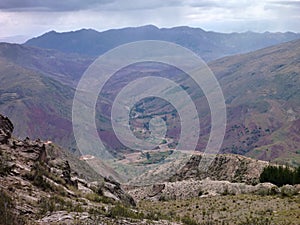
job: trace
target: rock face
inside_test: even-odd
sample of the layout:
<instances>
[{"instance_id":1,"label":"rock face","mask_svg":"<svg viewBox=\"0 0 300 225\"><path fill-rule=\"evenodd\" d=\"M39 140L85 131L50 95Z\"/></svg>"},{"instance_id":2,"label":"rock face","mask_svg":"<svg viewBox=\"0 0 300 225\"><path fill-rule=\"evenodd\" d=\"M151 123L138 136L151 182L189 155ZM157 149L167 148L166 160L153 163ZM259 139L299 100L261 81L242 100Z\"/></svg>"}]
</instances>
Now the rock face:
<instances>
[{"instance_id":1,"label":"rock face","mask_svg":"<svg viewBox=\"0 0 300 225\"><path fill-rule=\"evenodd\" d=\"M170 181L179 181L193 178L194 179L202 180L208 177L213 180L224 180L232 182L237 182L251 184L257 184L259 181L259 177L264 167L268 165L268 162L251 159L243 156L237 155L232 155L228 154L226 155L222 154L216 155L204 155L200 154L198 155L193 155L190 159L175 175L171 177ZM211 158L211 157L215 157L212 163L206 171L201 168L201 160L207 160Z\"/></svg>"},{"instance_id":2,"label":"rock face","mask_svg":"<svg viewBox=\"0 0 300 225\"><path fill-rule=\"evenodd\" d=\"M50 218L49 214L55 213L58 210L73 211L78 212L83 210L87 212L92 208L105 208L103 201L112 204L117 202L129 206L135 206L135 201L121 187L119 183L110 179L95 175L96 180L92 181L93 177L89 171L92 170L85 162L81 161L50 142L44 142L40 140L33 141L28 138L21 140L12 137L13 125L9 119L0 114L0 193L4 193L12 199L13 205L12 209L14 215L24 215L24 219L36 222L40 217L46 214ZM0 207L0 214L9 214L6 212L2 212ZM81 175L85 170L85 176ZM62 214L69 214L66 211ZM42 225L45 220L41 220ZM0 198L0 206L2 203ZM23 224L18 222L17 224Z\"/></svg>"},{"instance_id":3,"label":"rock face","mask_svg":"<svg viewBox=\"0 0 300 225\"><path fill-rule=\"evenodd\" d=\"M12 123L8 118L1 115L0 116L0 143L2 144L7 143L8 139L10 138L13 131L14 127Z\"/></svg>"},{"instance_id":4,"label":"rock face","mask_svg":"<svg viewBox=\"0 0 300 225\"><path fill-rule=\"evenodd\" d=\"M122 201L124 203L128 205L134 205L135 207L135 202L131 196L127 194L124 194L124 192L119 183L115 181L109 180L108 178L104 178L105 181L103 189L104 195L110 196L111 193L113 193L112 199L113 198L118 201ZM108 193L108 194L105 193L109 192Z\"/></svg>"}]
</instances>

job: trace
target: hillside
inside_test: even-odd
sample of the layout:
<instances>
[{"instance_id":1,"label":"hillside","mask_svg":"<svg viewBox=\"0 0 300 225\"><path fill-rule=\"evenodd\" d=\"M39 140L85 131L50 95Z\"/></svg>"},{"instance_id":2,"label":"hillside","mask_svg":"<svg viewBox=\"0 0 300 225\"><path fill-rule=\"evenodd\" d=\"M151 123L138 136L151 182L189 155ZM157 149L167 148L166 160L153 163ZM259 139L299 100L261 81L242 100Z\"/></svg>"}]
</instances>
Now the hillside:
<instances>
[{"instance_id":1,"label":"hillside","mask_svg":"<svg viewBox=\"0 0 300 225\"><path fill-rule=\"evenodd\" d=\"M299 144L300 140L299 135L299 57L300 40L296 40L248 53L223 58L210 63L209 66L217 76L225 96L227 108L227 130L221 153L232 153L245 155L260 159L296 165L300 163ZM20 45L0 44L0 73L1 77L0 90L0 111L12 119L17 129L16 135L22 137L40 138L52 140L65 147L74 151L76 146L73 137L71 123L71 109L74 91L73 87L78 81L80 74L90 63L91 59L72 54L63 53L52 50L39 49ZM103 142L109 147L112 152L122 158L123 152L128 153L128 149L121 145L114 134L110 122L110 111L113 100L122 87L132 80L141 75L140 71L146 71L142 76L159 74L182 85L193 99L198 107L200 119L201 135L197 148L202 151L205 147L210 129L210 115L207 101L199 89L195 89L192 82L181 76L177 76L178 70L157 64L138 64L118 72L111 81L106 84L100 96L97 106L98 110L97 123L101 128L99 134ZM147 99L146 101L137 103L132 111L135 116L130 122L137 136L144 129L152 116L157 115L166 118L170 129L166 139L169 149L175 146L180 131L178 116L171 105L157 99ZM40 126L31 127L35 123Z\"/></svg>"},{"instance_id":2,"label":"hillside","mask_svg":"<svg viewBox=\"0 0 300 225\"><path fill-rule=\"evenodd\" d=\"M248 52L269 46L293 40L300 38L300 34L288 32L289 33L256 33L252 32L240 33L232 33L228 34L205 31L199 28L184 27L164 28L160 29L152 25L140 27L117 29L100 32L89 29L84 29L76 31L62 33L58 33L54 31L49 32L41 36L28 40L25 45L49 49L54 49L68 53L75 53L92 56L98 56L111 49L119 45L130 42L142 40L159 40L173 42L190 49L202 57L205 61L209 61L229 55Z\"/></svg>"},{"instance_id":3,"label":"hillside","mask_svg":"<svg viewBox=\"0 0 300 225\"><path fill-rule=\"evenodd\" d=\"M74 139L72 134L71 115L71 107L74 90L68 86L62 84L36 70L27 68L17 64L6 55L1 57L0 58L0 74L1 78L0 89L0 109L1 113L10 116L15 125L17 131L16 135L23 138L28 136L34 139L37 138L41 138L44 140L51 140L62 144L67 147L71 146ZM26 58L26 54L19 56ZM37 123L40 126L32 126Z\"/></svg>"},{"instance_id":4,"label":"hillside","mask_svg":"<svg viewBox=\"0 0 300 225\"><path fill-rule=\"evenodd\" d=\"M223 90L227 108L227 127L224 141L220 153L231 153L249 156L258 159L287 164L298 165L300 161L299 147L300 143L299 131L300 81L299 71L300 65L300 41L296 40L245 54L223 58L210 63L209 66L215 74ZM197 150L203 150L206 146L210 129L210 114L208 104L206 99L187 77L181 76L179 71L173 68L154 64L142 64L132 66L118 72L105 86L102 93L105 98L100 97L101 106L100 111L105 119L98 123L103 129L100 135L106 142L113 140L113 148L122 149L116 140L110 122L110 110L115 97L124 85L128 83L138 75L142 77L147 76L156 76L159 70L159 75L182 85L196 104L200 121L201 130ZM149 98L137 103L132 111L131 126L137 136L147 137L147 122L155 116L159 116L166 121L168 128L167 136L164 141L168 143L168 147L172 148L178 139L180 128L179 118L173 106L158 98ZM164 143L158 148L165 148ZM138 71L146 71L141 73Z\"/></svg>"},{"instance_id":5,"label":"hillside","mask_svg":"<svg viewBox=\"0 0 300 225\"><path fill-rule=\"evenodd\" d=\"M229 154L207 155L196 152L188 158L182 157L175 161L167 162L158 164L140 175L135 177L128 182L129 185L134 185L138 186L149 185L157 183L183 181L192 179L197 180L203 180L208 178L212 180L220 181L224 181L244 183L253 185L259 183L259 177L263 170L269 163L265 161L261 161L238 155ZM201 168L200 160L206 160L211 158L214 158L206 172Z\"/></svg>"},{"instance_id":6,"label":"hillside","mask_svg":"<svg viewBox=\"0 0 300 225\"><path fill-rule=\"evenodd\" d=\"M33 141L28 138L24 140L17 139L12 136L14 126L8 118L0 115L0 214L1 212L0 224L10 225L17 224L52 224L62 220L67 224L73 224L76 220L80 221L84 220L90 224L95 223L96 217L98 222L102 222L113 219L105 219L106 212L118 203L128 207L135 206L134 200L121 188L119 183L96 174L85 162L81 161L65 151L51 143L38 140Z\"/></svg>"},{"instance_id":7,"label":"hillside","mask_svg":"<svg viewBox=\"0 0 300 225\"><path fill-rule=\"evenodd\" d=\"M23 45L15 44L4 43L0 43L0 60L4 60L11 63L15 64L19 66L42 74L50 78L52 78L66 85L75 87L78 81L84 72L91 63L93 58L89 57L80 56L76 54L67 54L54 50L50 50L42 49L34 47L28 47Z\"/></svg>"},{"instance_id":8,"label":"hillside","mask_svg":"<svg viewBox=\"0 0 300 225\"><path fill-rule=\"evenodd\" d=\"M280 162L288 162L292 164L299 164L300 160L299 150L300 138L299 134L300 114L300 41L297 40L247 54L224 58L216 61L209 65L217 77L222 87L226 99L228 118L228 125L222 151L225 152L244 154L258 159L267 160L274 160Z\"/></svg>"},{"instance_id":9,"label":"hillside","mask_svg":"<svg viewBox=\"0 0 300 225\"><path fill-rule=\"evenodd\" d=\"M40 140L33 141L28 138L21 140L13 137L14 125L8 118L0 115L0 215L0 224L7 225L49 225L64 224L68 225L79 224L108 224L137 225L141 224L158 225L183 225L207 223L224 224L263 224L270 222L274 224L299 224L299 197L300 189L299 185L286 185L279 188L271 183L261 183L254 186L243 183L232 183L228 181L213 180L209 179L195 180L186 174L196 170L199 155L192 158L191 163L176 176L181 181L160 183L144 186L124 186L115 181L97 174L85 163L51 142L44 142ZM227 171L227 166L240 168L241 176L247 167L250 173L256 161L239 156L220 156L221 163L214 164L212 168L220 174ZM238 163L239 160L250 163ZM216 179L227 179L224 176ZM228 163L223 164L225 158ZM258 163L259 168L262 163ZM254 177L260 174L256 173Z\"/></svg>"}]
</instances>

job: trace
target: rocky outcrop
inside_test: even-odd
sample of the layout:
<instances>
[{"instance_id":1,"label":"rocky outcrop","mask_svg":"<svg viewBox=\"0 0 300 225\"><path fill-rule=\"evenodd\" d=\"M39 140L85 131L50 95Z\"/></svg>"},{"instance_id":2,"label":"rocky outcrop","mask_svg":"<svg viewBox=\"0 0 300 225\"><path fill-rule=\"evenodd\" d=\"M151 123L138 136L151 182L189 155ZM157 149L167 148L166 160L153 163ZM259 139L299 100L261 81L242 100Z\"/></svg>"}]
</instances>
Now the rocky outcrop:
<instances>
[{"instance_id":1,"label":"rocky outcrop","mask_svg":"<svg viewBox=\"0 0 300 225\"><path fill-rule=\"evenodd\" d=\"M1 115L0 116L0 144L4 144L7 143L8 139L10 138L13 131L14 127L12 123L8 118Z\"/></svg>"},{"instance_id":2,"label":"rocky outcrop","mask_svg":"<svg viewBox=\"0 0 300 225\"><path fill-rule=\"evenodd\" d=\"M51 169L52 172L63 179L64 180L66 184L78 187L76 179L72 178L71 173L72 173L70 165L68 161L60 159L55 159L50 161Z\"/></svg>"},{"instance_id":3,"label":"rocky outcrop","mask_svg":"<svg viewBox=\"0 0 300 225\"><path fill-rule=\"evenodd\" d=\"M104 194L104 195L108 196L112 194L112 198L113 198L118 201L121 201L127 205L134 205L135 207L135 202L133 198L131 196L124 192L119 183L115 181L110 180L109 178L105 178L105 181L104 186L102 190Z\"/></svg>"},{"instance_id":4,"label":"rocky outcrop","mask_svg":"<svg viewBox=\"0 0 300 225\"><path fill-rule=\"evenodd\" d=\"M69 215L64 214L63 218L70 218L78 212L84 209L87 213L92 208L103 208L106 201L113 205L117 202L131 207L136 205L134 199L122 189L119 183L109 178L104 178L98 175L89 176L90 172L85 172L89 178L79 175L84 171L92 170L86 163L81 161L74 156L70 156L68 152L63 154L64 150L52 143L39 140L30 140L28 137L22 140L12 137L13 125L9 119L0 114L0 193L3 191L14 200L14 205L13 209L15 215L23 215L31 221L37 219L36 215L41 216L41 210L45 214L51 214L55 211L64 209L77 212ZM92 177L98 177L94 182L91 181ZM45 223L42 219L41 224ZM71 219L71 223L75 221ZM0 209L0 214L3 213Z\"/></svg>"},{"instance_id":5,"label":"rocky outcrop","mask_svg":"<svg viewBox=\"0 0 300 225\"><path fill-rule=\"evenodd\" d=\"M149 185L157 183L180 181L190 179L201 180L207 178L214 180L225 180L227 181L251 184L255 184L259 183L259 178L263 168L270 164L267 162L249 158L240 155L226 154L205 154L198 152L194 152L193 155L182 154L175 160L171 160L168 162L156 166L142 174L134 178L127 183L129 185L138 186ZM208 168L203 169L203 166L208 159L211 163Z\"/></svg>"},{"instance_id":6,"label":"rocky outcrop","mask_svg":"<svg viewBox=\"0 0 300 225\"><path fill-rule=\"evenodd\" d=\"M186 164L170 178L170 181L180 181L193 178L194 179L202 180L208 177L213 180L224 180L232 182L237 182L251 184L258 184L260 175L263 170L269 163L264 161L257 160L238 155L223 154L215 155L208 155L198 154L192 156ZM202 160L209 160L213 157L214 158L208 169L204 170L201 168L201 164Z\"/></svg>"},{"instance_id":7,"label":"rocky outcrop","mask_svg":"<svg viewBox=\"0 0 300 225\"><path fill-rule=\"evenodd\" d=\"M300 193L300 186L298 185L285 185L281 187L280 190L280 194L281 192L283 196L287 196L289 197Z\"/></svg>"},{"instance_id":8,"label":"rocky outcrop","mask_svg":"<svg viewBox=\"0 0 300 225\"><path fill-rule=\"evenodd\" d=\"M244 194L267 195L271 195L280 194L284 196L291 196L299 193L300 189L297 184L293 186L289 185L286 185L280 188L273 184L269 183L260 183L256 185L250 185L243 183L232 183L228 181L218 181L207 178L203 180L192 180L194 179L172 182L166 182L162 184L158 185L152 185L141 187L131 188L128 192L136 201L145 200L160 201L173 200L188 199L198 197L206 197L220 195L235 195Z\"/></svg>"}]
</instances>

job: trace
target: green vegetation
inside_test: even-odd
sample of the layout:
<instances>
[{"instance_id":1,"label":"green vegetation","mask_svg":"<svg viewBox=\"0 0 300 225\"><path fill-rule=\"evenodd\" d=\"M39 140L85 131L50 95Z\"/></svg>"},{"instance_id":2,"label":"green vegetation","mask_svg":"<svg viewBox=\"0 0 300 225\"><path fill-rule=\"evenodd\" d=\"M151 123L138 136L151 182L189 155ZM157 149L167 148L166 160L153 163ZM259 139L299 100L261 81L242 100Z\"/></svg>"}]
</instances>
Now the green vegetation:
<instances>
[{"instance_id":1,"label":"green vegetation","mask_svg":"<svg viewBox=\"0 0 300 225\"><path fill-rule=\"evenodd\" d=\"M118 204L112 208L111 209L109 213L109 216L115 218L119 217L123 217L136 219L140 219L144 216L143 215L128 208L127 208L120 204Z\"/></svg>"},{"instance_id":2,"label":"green vegetation","mask_svg":"<svg viewBox=\"0 0 300 225\"><path fill-rule=\"evenodd\" d=\"M193 219L189 218L191 217L185 216L181 219L181 222L186 225L197 225L200 223L198 223Z\"/></svg>"},{"instance_id":3,"label":"green vegetation","mask_svg":"<svg viewBox=\"0 0 300 225\"><path fill-rule=\"evenodd\" d=\"M14 210L14 206L13 201L9 195L5 191L0 189L0 225L21 225L25 224L25 222L20 216L16 216L13 210Z\"/></svg>"},{"instance_id":4,"label":"green vegetation","mask_svg":"<svg viewBox=\"0 0 300 225\"><path fill-rule=\"evenodd\" d=\"M107 215L108 216L113 218L117 218L121 217L135 219L141 220L144 219L155 221L162 220L170 220L172 219L168 216L158 211L154 211L151 209L148 210L144 212L139 211L128 208L120 204L118 204L113 207L110 210Z\"/></svg>"},{"instance_id":5,"label":"green vegetation","mask_svg":"<svg viewBox=\"0 0 300 225\"><path fill-rule=\"evenodd\" d=\"M264 113L268 112L269 108L270 108L270 104L266 101L253 101L255 102L251 102L247 104L249 108L251 108L256 110L260 113Z\"/></svg>"},{"instance_id":6,"label":"green vegetation","mask_svg":"<svg viewBox=\"0 0 300 225\"><path fill-rule=\"evenodd\" d=\"M0 176L4 176L8 174L9 173L11 169L8 162L9 160L7 155L5 154L0 150Z\"/></svg>"},{"instance_id":7,"label":"green vegetation","mask_svg":"<svg viewBox=\"0 0 300 225\"><path fill-rule=\"evenodd\" d=\"M52 190L52 188L50 184L45 180L45 176L46 178L49 172L47 171L45 166L38 162L33 165L33 166L30 173L28 175L27 173L27 178L31 181L32 181L34 185L40 188L45 191L48 190Z\"/></svg>"},{"instance_id":8,"label":"green vegetation","mask_svg":"<svg viewBox=\"0 0 300 225\"><path fill-rule=\"evenodd\" d=\"M267 217L262 216L260 217L247 217L245 220L245 221L240 222L239 225L271 225L272 223L271 224L271 219L270 219Z\"/></svg>"},{"instance_id":9,"label":"green vegetation","mask_svg":"<svg viewBox=\"0 0 300 225\"><path fill-rule=\"evenodd\" d=\"M260 182L269 182L274 184L280 187L286 184L294 185L295 184L299 184L300 182L300 166L296 169L291 169L290 167L286 166L287 167L279 166L274 166L268 165L270 166L265 167L263 171L260 176Z\"/></svg>"},{"instance_id":10,"label":"green vegetation","mask_svg":"<svg viewBox=\"0 0 300 225\"><path fill-rule=\"evenodd\" d=\"M237 195L215 196L201 198L197 197L188 199L179 199L166 201L164 202L143 200L139 202L139 209L146 212L154 209L165 215L170 215L172 221L179 221L187 225L227 224L254 225L254 224L263 225L274 224L278 225L293 224L300 224L300 210L299 206L300 200L300 195L294 195L290 197L281 198L276 195L264 195L242 194Z\"/></svg>"},{"instance_id":11,"label":"green vegetation","mask_svg":"<svg viewBox=\"0 0 300 225\"><path fill-rule=\"evenodd\" d=\"M150 152L142 153L142 157L144 157L147 159L144 161L138 163L144 165L151 164L155 164L163 162L168 156L173 154L174 151L172 150L168 151L154 151Z\"/></svg>"},{"instance_id":12,"label":"green vegetation","mask_svg":"<svg viewBox=\"0 0 300 225\"><path fill-rule=\"evenodd\" d=\"M66 200L62 197L55 195L53 196L49 197L51 198L44 197L39 200L38 205L40 208L39 214L42 216L46 214L47 212L62 211L64 210L70 212L83 212L83 209L81 205L79 204L75 204L70 200Z\"/></svg>"},{"instance_id":13,"label":"green vegetation","mask_svg":"<svg viewBox=\"0 0 300 225\"><path fill-rule=\"evenodd\" d=\"M84 196L84 197L89 200L93 202L103 203L108 204L112 204L115 202L112 199L102 195L101 196L99 192L98 194L96 193L89 193Z\"/></svg>"},{"instance_id":14,"label":"green vegetation","mask_svg":"<svg viewBox=\"0 0 300 225\"><path fill-rule=\"evenodd\" d=\"M290 71L290 72L282 74L277 74L274 78L273 82L276 88L276 92L274 93L272 97L278 99L295 103L295 104L299 103L300 96L299 91L299 78L298 80L299 75L300 74L295 71Z\"/></svg>"},{"instance_id":15,"label":"green vegetation","mask_svg":"<svg viewBox=\"0 0 300 225\"><path fill-rule=\"evenodd\" d=\"M26 174L26 178L31 181L32 181L33 185L40 188L44 191L50 191L54 192L63 196L66 195L66 191L64 189L62 185L66 185L65 184L64 180L59 177L56 176L49 172L47 168L43 163L37 162L33 165L33 166L30 172L31 173ZM52 180L57 183L61 185L56 185L53 183L49 181ZM49 180L46 179L49 178Z\"/></svg>"}]
</instances>

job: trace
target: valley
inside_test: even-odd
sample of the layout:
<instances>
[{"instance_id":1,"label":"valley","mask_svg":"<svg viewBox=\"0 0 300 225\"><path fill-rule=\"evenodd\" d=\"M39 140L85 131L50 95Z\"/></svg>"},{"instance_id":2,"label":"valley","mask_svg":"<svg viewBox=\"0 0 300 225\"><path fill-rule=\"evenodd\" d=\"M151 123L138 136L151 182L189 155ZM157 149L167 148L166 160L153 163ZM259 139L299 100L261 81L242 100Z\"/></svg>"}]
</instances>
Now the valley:
<instances>
[{"instance_id":1,"label":"valley","mask_svg":"<svg viewBox=\"0 0 300 225\"><path fill-rule=\"evenodd\" d=\"M251 225L273 225L300 224L300 33L243 32L239 33L221 33L188 27L158 28L152 25L100 31L85 29L69 32L50 31L27 41L23 44L0 43L0 225L73 225L77 224L138 225L142 224L173 225L202 225L206 224ZM205 153L206 147L211 140L212 116L210 104L201 87L184 71L174 66L152 61L138 62L120 69L110 77L99 92L95 107L94 123L97 127L95 133L87 124L85 132L103 143L103 147L79 149L74 133L74 98L76 91L87 92L76 89L81 78L99 56L120 45L143 40L169 41L185 47L203 59L217 79L224 94L227 118L224 139L218 153ZM113 106L120 93L133 81L150 77L167 79L180 86L167 91L174 95L181 89L185 91L195 105L200 130L195 149L177 149L182 131L182 119L176 106L162 98L151 96L138 100L128 111L128 131L134 134L125 140L137 145L135 137L143 142L159 138L158 144L152 149L136 149L129 147L117 137L123 133L117 133L112 120ZM156 131L166 131L163 137L150 137L157 121L159 125ZM148 86L135 86L138 91L155 90L150 81ZM184 98L176 98L180 105L188 104ZM82 114L81 122L86 123L87 114ZM192 133L192 124L187 131ZM188 142L194 138L188 135ZM84 109L90 105L87 101Z\"/></svg>"},{"instance_id":2,"label":"valley","mask_svg":"<svg viewBox=\"0 0 300 225\"><path fill-rule=\"evenodd\" d=\"M299 100L299 41L292 41L249 53L222 58L208 64L219 81L224 93L227 109L227 128L221 152L246 155L258 159L294 165L299 165ZM19 45L1 44L0 49L0 56L2 81L0 85L0 106L1 112L10 117L17 128L16 135L23 138L27 136L51 140L74 152L79 153L72 133L71 120L72 101L75 93L75 88L80 76L92 61L92 58L66 53L61 53L54 50L45 50ZM153 64L142 64L129 67L127 70L121 70L104 88L99 97L97 105L97 122L99 136L109 150L114 156L121 157L123 153L131 153L130 149L126 149L118 140L112 130L110 118L110 110L115 97L122 87L138 76L155 76L156 71L160 71L160 76L179 82L188 92L197 106L201 130L197 150L202 151L206 146L210 129L210 110L206 99L198 88L194 89L194 84L182 74L172 76L177 69ZM180 132L180 121L173 107L165 102L158 99L147 99L136 104L131 113L131 126L137 137L146 138L149 134L147 124L152 117L157 116L167 121L168 129L168 148L175 148ZM148 71L144 75L136 74L140 70ZM39 126L34 128L30 125L38 121ZM22 116L15 114L21 110ZM88 154L96 155L95 151Z\"/></svg>"},{"instance_id":3,"label":"valley","mask_svg":"<svg viewBox=\"0 0 300 225\"><path fill-rule=\"evenodd\" d=\"M4 216L0 218L0 224L34 224L39 225L50 224L54 225L61 224L159 224L187 225L212 224L299 224L300 184L279 186L269 183L259 183L258 178L262 170L268 162L258 162L249 158L224 155L218 157L210 169L210 174L205 174L205 179L197 172L192 172L199 169L196 163L202 156L198 154L192 156L191 160L183 167L182 172L188 172L189 176L182 177L178 170L175 177L168 181L156 181L151 185L139 182L139 186L131 184L121 184L110 177L103 177L86 163L53 143L39 140L33 141L27 138L23 140L17 139L12 136L14 126L8 118L0 115L0 196L0 211ZM252 166L256 167L261 164L261 169L254 173ZM236 159L242 165L237 165Z\"/></svg>"}]
</instances>

